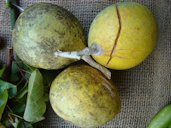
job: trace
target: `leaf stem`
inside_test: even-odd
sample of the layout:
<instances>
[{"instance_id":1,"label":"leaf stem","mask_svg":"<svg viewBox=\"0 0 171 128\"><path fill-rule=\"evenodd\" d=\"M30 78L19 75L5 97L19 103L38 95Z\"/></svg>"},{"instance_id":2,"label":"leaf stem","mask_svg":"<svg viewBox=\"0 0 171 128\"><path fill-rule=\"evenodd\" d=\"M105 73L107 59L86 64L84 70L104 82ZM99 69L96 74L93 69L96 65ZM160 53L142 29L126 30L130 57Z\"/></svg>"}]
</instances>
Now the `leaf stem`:
<instances>
[{"instance_id":1,"label":"leaf stem","mask_svg":"<svg viewBox=\"0 0 171 128\"><path fill-rule=\"evenodd\" d=\"M21 69L20 70L31 75L32 74L28 71Z\"/></svg>"},{"instance_id":2,"label":"leaf stem","mask_svg":"<svg viewBox=\"0 0 171 128\"><path fill-rule=\"evenodd\" d=\"M15 85L17 86L21 84L24 80L23 76L18 83Z\"/></svg>"},{"instance_id":3,"label":"leaf stem","mask_svg":"<svg viewBox=\"0 0 171 128\"><path fill-rule=\"evenodd\" d=\"M8 113L13 116L24 120L23 117L20 116L13 113Z\"/></svg>"},{"instance_id":4,"label":"leaf stem","mask_svg":"<svg viewBox=\"0 0 171 128\"><path fill-rule=\"evenodd\" d=\"M20 68L19 64L18 64L19 62L17 62L15 61L16 64L19 71L23 79L24 78L25 80L28 81L28 79L25 78L25 74L24 73L26 73L26 71ZM27 73L32 74L30 72L27 72ZM23 72L25 72L23 73Z\"/></svg>"},{"instance_id":5,"label":"leaf stem","mask_svg":"<svg viewBox=\"0 0 171 128\"><path fill-rule=\"evenodd\" d=\"M14 122L14 121L10 114L8 114L9 120L11 124Z\"/></svg>"},{"instance_id":6,"label":"leaf stem","mask_svg":"<svg viewBox=\"0 0 171 128\"><path fill-rule=\"evenodd\" d=\"M12 109L7 105L7 107L11 113L13 113Z\"/></svg>"}]
</instances>

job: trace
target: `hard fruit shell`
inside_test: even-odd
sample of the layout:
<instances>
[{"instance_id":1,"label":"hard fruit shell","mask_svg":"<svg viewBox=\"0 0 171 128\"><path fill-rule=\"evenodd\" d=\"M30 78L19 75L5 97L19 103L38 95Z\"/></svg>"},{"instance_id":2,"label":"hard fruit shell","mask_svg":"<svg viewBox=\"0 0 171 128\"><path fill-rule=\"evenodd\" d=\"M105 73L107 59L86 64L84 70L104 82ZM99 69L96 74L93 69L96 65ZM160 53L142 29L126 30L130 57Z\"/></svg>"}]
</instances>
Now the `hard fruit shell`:
<instances>
[{"instance_id":1,"label":"hard fruit shell","mask_svg":"<svg viewBox=\"0 0 171 128\"><path fill-rule=\"evenodd\" d=\"M123 2L115 4L109 6L103 10L96 16L91 25L89 32L88 40L88 44L90 47L92 43L94 43L98 44L102 48L104 52L101 56L93 55L93 58L99 63L109 68L114 69L122 70L123 69L128 69L134 67L138 65L148 57L148 56L152 51L156 45L157 37L157 23L151 11L146 7L138 3L132 2Z\"/></svg>"},{"instance_id":2,"label":"hard fruit shell","mask_svg":"<svg viewBox=\"0 0 171 128\"><path fill-rule=\"evenodd\" d=\"M75 61L77 60L63 58L61 57L55 57L54 54L57 50L66 51L82 50L85 46L85 40L84 36L83 29L77 18L70 12L63 8L49 3L39 3L30 6L20 15L16 22L15 29L14 27L12 38L13 42L13 46L16 53L24 62L34 67L46 69L58 69L64 67L69 64Z\"/></svg>"},{"instance_id":3,"label":"hard fruit shell","mask_svg":"<svg viewBox=\"0 0 171 128\"><path fill-rule=\"evenodd\" d=\"M95 127L100 126L106 123L116 116L120 111L120 100L118 91L113 83L107 79L97 70L89 66L83 65L79 65L81 66L72 66L68 68L58 75L51 85L50 94L50 102L54 111L61 117L66 120L71 122L76 125L82 127Z\"/></svg>"}]
</instances>

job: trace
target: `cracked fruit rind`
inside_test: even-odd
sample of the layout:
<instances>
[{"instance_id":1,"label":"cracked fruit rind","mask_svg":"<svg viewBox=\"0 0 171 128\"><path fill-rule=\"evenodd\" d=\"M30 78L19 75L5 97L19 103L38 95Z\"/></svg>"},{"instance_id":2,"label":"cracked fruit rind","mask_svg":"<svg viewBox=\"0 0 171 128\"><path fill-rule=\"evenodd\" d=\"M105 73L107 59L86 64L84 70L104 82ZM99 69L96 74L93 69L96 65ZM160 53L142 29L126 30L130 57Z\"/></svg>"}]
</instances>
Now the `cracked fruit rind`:
<instances>
[{"instance_id":1,"label":"cracked fruit rind","mask_svg":"<svg viewBox=\"0 0 171 128\"><path fill-rule=\"evenodd\" d=\"M58 115L64 119L78 126L83 127L95 127L100 126L106 123L116 116L120 111L120 107L121 105L118 91L115 85L109 80L101 74L101 72L89 66L83 65L78 65L76 66L71 66L58 75L52 83L50 91L50 102L54 111L55 111L57 115Z\"/></svg>"},{"instance_id":2,"label":"cracked fruit rind","mask_svg":"<svg viewBox=\"0 0 171 128\"><path fill-rule=\"evenodd\" d=\"M57 50L66 51L74 51L83 49L85 46L85 39L82 26L81 25L76 17L70 12L63 8L49 3L36 3L38 4L34 4L27 8L25 10L19 17L16 22L15 29L14 27L12 38L13 42L13 46L16 53L24 62L34 67L46 69L59 69L77 60L59 57L55 57L54 54Z\"/></svg>"},{"instance_id":3,"label":"cracked fruit rind","mask_svg":"<svg viewBox=\"0 0 171 128\"><path fill-rule=\"evenodd\" d=\"M120 70L127 69L134 67L138 65L147 58L154 48L156 44L157 38L157 23L151 11L146 7L140 4L133 2L122 2L124 3L119 3L109 6L103 10L96 16L91 25L89 32L88 40L88 44L90 47L92 43L97 43L103 50L103 54L99 56L97 55L93 55L93 58L99 63L107 67L108 68Z\"/></svg>"}]
</instances>

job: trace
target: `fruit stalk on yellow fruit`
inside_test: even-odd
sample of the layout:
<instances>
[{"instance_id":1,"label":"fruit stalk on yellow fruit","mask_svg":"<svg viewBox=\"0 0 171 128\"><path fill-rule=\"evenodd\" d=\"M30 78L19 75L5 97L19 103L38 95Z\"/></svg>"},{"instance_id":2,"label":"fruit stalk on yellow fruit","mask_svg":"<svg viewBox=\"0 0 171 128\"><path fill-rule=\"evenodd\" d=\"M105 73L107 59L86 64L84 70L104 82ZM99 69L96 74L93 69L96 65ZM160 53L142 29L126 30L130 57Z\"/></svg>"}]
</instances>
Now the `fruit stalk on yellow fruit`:
<instances>
[{"instance_id":1,"label":"fruit stalk on yellow fruit","mask_svg":"<svg viewBox=\"0 0 171 128\"><path fill-rule=\"evenodd\" d=\"M138 3L132 2L124 2L115 4L109 6L100 12L95 18L92 23L89 32L88 41L88 45L90 48L92 44L96 44L98 47L97 53L90 53L95 60L102 65L108 68L120 70L127 69L134 67L138 65L147 58L154 48L156 44L157 36L157 23L151 11L146 7ZM62 53L59 54L62 55Z\"/></svg>"},{"instance_id":2,"label":"fruit stalk on yellow fruit","mask_svg":"<svg viewBox=\"0 0 171 128\"><path fill-rule=\"evenodd\" d=\"M88 63L88 64L102 72L108 79L111 79L111 72L107 69L101 65L95 62L95 61L89 56L93 54L100 55L101 55L103 51L102 50L98 45L94 44L93 43L91 47L87 47L80 51L65 52L59 51L58 51L53 54L57 57L64 57L69 58L76 59L80 60L81 59Z\"/></svg>"},{"instance_id":3,"label":"fruit stalk on yellow fruit","mask_svg":"<svg viewBox=\"0 0 171 128\"><path fill-rule=\"evenodd\" d=\"M79 50L83 49L85 46L85 41L82 27L77 18L70 12L63 8L56 5L45 3L39 3L33 5L29 7L24 10L20 7L16 6L18 8L23 11L17 20L13 33L13 43L14 49L16 53L19 57L22 60L26 63L34 67L46 69L59 69L64 67L75 61L80 58L73 56L77 52L73 52L72 59L64 58L67 54L60 56L61 54L60 50L68 51ZM110 79L111 75L110 71L104 67L100 65L95 63L92 58L86 55L90 54L86 54L84 57L80 57L91 65L99 69L103 73ZM94 51L94 47L91 49L88 48L78 53L81 55ZM55 51L59 51L54 55Z\"/></svg>"}]
</instances>

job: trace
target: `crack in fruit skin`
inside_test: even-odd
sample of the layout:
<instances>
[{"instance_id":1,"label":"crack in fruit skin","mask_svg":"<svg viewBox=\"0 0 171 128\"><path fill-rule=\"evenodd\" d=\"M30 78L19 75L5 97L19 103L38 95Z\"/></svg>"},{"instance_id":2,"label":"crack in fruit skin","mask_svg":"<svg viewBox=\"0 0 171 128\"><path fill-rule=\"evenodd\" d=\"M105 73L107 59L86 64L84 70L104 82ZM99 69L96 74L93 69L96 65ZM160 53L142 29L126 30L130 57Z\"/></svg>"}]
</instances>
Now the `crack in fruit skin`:
<instances>
[{"instance_id":1,"label":"crack in fruit skin","mask_svg":"<svg viewBox=\"0 0 171 128\"><path fill-rule=\"evenodd\" d=\"M124 2L122 3L116 3L105 8L101 11L96 16L91 24L88 37L88 43L90 47L92 43L97 43L103 50L103 54L99 55L92 55L93 58L99 63L107 68L117 70L124 70L133 68L141 64L152 52L156 46L157 42L158 29L157 20L154 15L149 8L141 4L134 2Z\"/></svg>"},{"instance_id":2,"label":"crack in fruit skin","mask_svg":"<svg viewBox=\"0 0 171 128\"><path fill-rule=\"evenodd\" d=\"M117 45L119 37L120 37L121 30L122 28L121 17L118 6L116 4L116 10L119 24L119 27L117 35L113 45L112 51L111 51L109 60L108 61L106 64L107 66L109 64L112 58L112 57Z\"/></svg>"}]
</instances>

